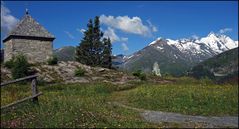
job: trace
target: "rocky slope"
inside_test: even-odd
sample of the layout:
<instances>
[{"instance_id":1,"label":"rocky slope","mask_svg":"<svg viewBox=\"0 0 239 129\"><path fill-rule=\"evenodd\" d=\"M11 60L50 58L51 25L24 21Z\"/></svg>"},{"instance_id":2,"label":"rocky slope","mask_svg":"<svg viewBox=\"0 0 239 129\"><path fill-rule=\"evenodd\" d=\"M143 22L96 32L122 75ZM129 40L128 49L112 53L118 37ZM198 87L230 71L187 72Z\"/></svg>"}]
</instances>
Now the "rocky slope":
<instances>
[{"instance_id":1,"label":"rocky slope","mask_svg":"<svg viewBox=\"0 0 239 129\"><path fill-rule=\"evenodd\" d=\"M96 67L92 67L76 62L72 61L68 61L66 62L60 61L57 66L42 65L38 66L35 68L38 72L39 74L44 80L49 82L53 81L69 83L84 82L86 83L95 81L106 82L113 82L124 83L131 80L138 80L138 79L132 76L127 75L122 72L119 72L117 71L104 68ZM80 67L86 71L86 72L84 76L82 77L76 77L74 74L75 70Z\"/></svg>"},{"instance_id":2,"label":"rocky slope","mask_svg":"<svg viewBox=\"0 0 239 129\"><path fill-rule=\"evenodd\" d=\"M38 64L31 67L32 68L36 70L36 74L39 75L38 81L42 82L53 83L80 83L101 82L107 82L112 83L117 85L119 84L123 84L128 83L132 81L140 81L137 77L121 72L115 70L97 67L92 67L73 61L69 61L65 62L63 61L59 61L57 65ZM6 82L4 81L12 80L11 78L11 74L10 70L5 68L1 66L1 82ZM84 70L85 72L84 76L79 77L75 76L75 70L77 69L80 68Z\"/></svg>"}]
</instances>

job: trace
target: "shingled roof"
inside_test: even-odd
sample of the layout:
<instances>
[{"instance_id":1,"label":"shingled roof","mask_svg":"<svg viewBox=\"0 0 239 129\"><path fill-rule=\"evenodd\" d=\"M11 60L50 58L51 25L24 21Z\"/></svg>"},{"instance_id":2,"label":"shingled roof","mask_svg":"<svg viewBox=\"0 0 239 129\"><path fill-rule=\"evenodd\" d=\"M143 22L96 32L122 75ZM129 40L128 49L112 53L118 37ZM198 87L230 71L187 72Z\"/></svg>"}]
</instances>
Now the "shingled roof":
<instances>
[{"instance_id":1,"label":"shingled roof","mask_svg":"<svg viewBox=\"0 0 239 129\"><path fill-rule=\"evenodd\" d=\"M24 38L22 37L29 38L34 38L41 39L41 38L50 40L54 40L56 38L42 26L36 21L27 13L26 13L22 19L16 26L8 35L3 41L4 42L11 38L12 37L17 37Z\"/></svg>"}]
</instances>

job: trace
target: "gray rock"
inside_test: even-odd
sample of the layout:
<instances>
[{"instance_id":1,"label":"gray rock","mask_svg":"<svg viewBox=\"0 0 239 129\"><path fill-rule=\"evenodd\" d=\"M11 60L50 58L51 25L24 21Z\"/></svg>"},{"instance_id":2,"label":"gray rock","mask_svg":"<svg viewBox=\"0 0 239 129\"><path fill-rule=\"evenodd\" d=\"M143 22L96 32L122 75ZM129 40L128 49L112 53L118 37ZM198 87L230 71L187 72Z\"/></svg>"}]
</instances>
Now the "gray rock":
<instances>
[{"instance_id":1,"label":"gray rock","mask_svg":"<svg viewBox=\"0 0 239 129\"><path fill-rule=\"evenodd\" d=\"M96 71L100 72L104 72L106 70L104 68L100 68Z\"/></svg>"}]
</instances>

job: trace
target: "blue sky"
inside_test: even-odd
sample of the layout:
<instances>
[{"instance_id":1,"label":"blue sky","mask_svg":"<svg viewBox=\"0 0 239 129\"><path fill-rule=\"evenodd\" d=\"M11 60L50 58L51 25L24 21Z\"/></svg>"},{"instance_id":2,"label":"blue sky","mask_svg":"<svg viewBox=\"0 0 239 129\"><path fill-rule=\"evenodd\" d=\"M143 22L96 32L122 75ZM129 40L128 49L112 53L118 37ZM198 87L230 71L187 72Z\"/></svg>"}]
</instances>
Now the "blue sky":
<instances>
[{"instance_id":1,"label":"blue sky","mask_svg":"<svg viewBox=\"0 0 239 129\"><path fill-rule=\"evenodd\" d=\"M212 31L216 33L223 33L229 36L234 40L238 40L238 1L219 2L215 1L210 2L206 1L200 1L196 2L192 1L181 1L177 2L173 1L164 2L158 1L153 2L133 1L128 2L126 1L118 1L98 2L94 1L90 2L73 1L69 2L65 1L26 1L28 2L20 1L5 1L1 3L1 12L6 11L3 14L1 13L1 39L6 36L7 31L9 31L15 23L23 17L26 8L28 8L31 16L56 37L54 41L54 48L59 48L65 46L74 46L78 45L83 35L82 32L86 27L88 20L96 16L100 16L102 30L105 32L105 36L111 37L113 41L113 54L131 54L136 51L141 49L159 37L175 39L194 37L205 37Z\"/></svg>"}]
</instances>

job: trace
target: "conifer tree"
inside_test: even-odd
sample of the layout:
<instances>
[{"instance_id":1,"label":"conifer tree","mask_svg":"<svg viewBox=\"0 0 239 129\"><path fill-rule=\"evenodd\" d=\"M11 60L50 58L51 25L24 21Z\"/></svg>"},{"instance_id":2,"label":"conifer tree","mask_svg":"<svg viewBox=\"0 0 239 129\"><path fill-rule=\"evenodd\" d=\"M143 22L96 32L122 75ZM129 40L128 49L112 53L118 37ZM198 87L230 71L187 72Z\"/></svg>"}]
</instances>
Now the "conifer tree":
<instances>
[{"instance_id":1,"label":"conifer tree","mask_svg":"<svg viewBox=\"0 0 239 129\"><path fill-rule=\"evenodd\" d=\"M106 39L105 37L103 40L104 45L104 49L102 55L102 67L109 68L111 68L112 64L112 56L111 58L112 51L112 47L111 43L110 38Z\"/></svg>"},{"instance_id":2,"label":"conifer tree","mask_svg":"<svg viewBox=\"0 0 239 129\"><path fill-rule=\"evenodd\" d=\"M90 19L88 24L87 25L88 29L84 32L84 36L79 46L77 46L76 51L76 57L75 57L78 62L88 65L93 65L92 58L92 54L93 54L92 50L93 46L93 24L91 19Z\"/></svg>"},{"instance_id":3,"label":"conifer tree","mask_svg":"<svg viewBox=\"0 0 239 129\"><path fill-rule=\"evenodd\" d=\"M101 56L103 49L104 45L102 41L101 40L103 36L103 32L100 31L100 23L99 18L97 15L94 20L94 25L93 29L94 35L93 40L93 44L94 56L93 54L94 58L93 56L95 63L95 65L101 65Z\"/></svg>"},{"instance_id":4,"label":"conifer tree","mask_svg":"<svg viewBox=\"0 0 239 129\"><path fill-rule=\"evenodd\" d=\"M94 24L93 26L93 22L90 18L88 25L86 26L88 27L86 31L84 32L84 36L79 45L76 49L76 60L81 63L92 66L99 66L104 67L111 68L111 63L112 65L111 58L111 54L112 48L111 44L110 39L103 38L103 32L101 32L100 27L100 23L99 18L97 15L94 20Z\"/></svg>"}]
</instances>

